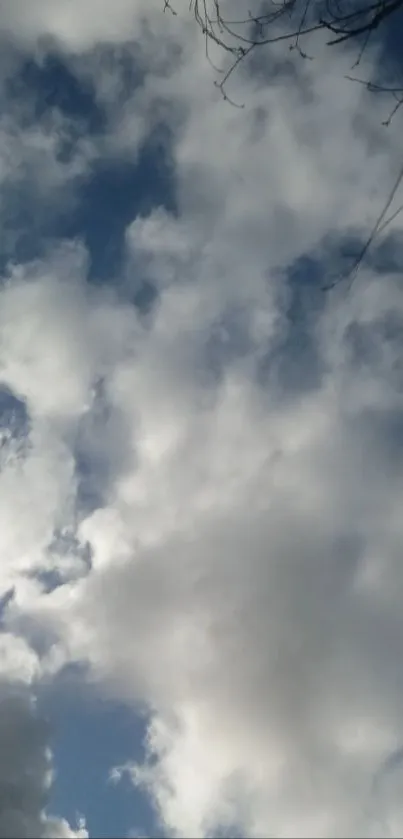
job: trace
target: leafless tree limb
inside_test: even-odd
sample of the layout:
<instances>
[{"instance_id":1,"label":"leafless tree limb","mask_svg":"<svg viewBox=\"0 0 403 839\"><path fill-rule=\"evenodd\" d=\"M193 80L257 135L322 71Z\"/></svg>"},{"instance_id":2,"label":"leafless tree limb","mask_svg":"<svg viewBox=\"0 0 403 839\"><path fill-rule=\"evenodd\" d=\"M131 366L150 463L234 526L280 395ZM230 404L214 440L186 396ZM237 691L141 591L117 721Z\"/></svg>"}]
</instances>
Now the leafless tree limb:
<instances>
[{"instance_id":1,"label":"leafless tree limb","mask_svg":"<svg viewBox=\"0 0 403 839\"><path fill-rule=\"evenodd\" d=\"M311 58L301 47L301 43L308 35L321 30L333 36L327 41L328 46L340 45L354 40L360 45L355 67L359 65L372 35L388 22L390 17L403 9L403 0L262 0L259 13L248 12L238 19L225 17L223 0L190 0L190 9L205 38L206 54L210 61L209 44L213 43L222 49L230 59L226 69L215 68L221 77L215 84L226 100L237 107L244 107L231 99L226 90L227 82L236 69L257 49L281 42L288 44L290 50L297 50L303 58ZM322 290L330 290L343 280L352 284L375 238L380 235L403 209L403 204L388 218L386 217L403 179L403 166L367 239L350 267ZM403 103L403 87L391 87L351 76L345 76L351 81L365 86L369 92L388 95L395 99L395 103L388 117L383 124L388 126ZM165 8L171 8L171 0L164 0Z\"/></svg>"},{"instance_id":2,"label":"leafless tree limb","mask_svg":"<svg viewBox=\"0 0 403 839\"><path fill-rule=\"evenodd\" d=\"M355 67L359 64L372 35L389 20L390 16L403 8L403 0L336 0L263 0L258 14L249 10L238 18L226 17L223 11L224 3L220 0L190 0L190 9L206 41L206 54L209 58L209 42L217 45L232 59L225 70L215 68L222 78L215 83L226 100L231 101L226 91L227 82L233 73L256 49L280 42L288 42L290 49L298 51L303 58L311 58L301 46L303 39L310 34L321 30L329 32L332 37L327 42L329 46L339 45L349 41L358 40L360 48ZM164 8L173 11L172 0L164 0Z\"/></svg>"},{"instance_id":3,"label":"leafless tree limb","mask_svg":"<svg viewBox=\"0 0 403 839\"><path fill-rule=\"evenodd\" d=\"M403 166L402 166L385 203L367 239L349 269L336 278L322 290L327 291L332 290L343 280L348 282L350 287L353 283L363 262L375 239L396 218L403 208L401 205L389 218L385 220L387 214L390 207L403 180Z\"/></svg>"}]
</instances>

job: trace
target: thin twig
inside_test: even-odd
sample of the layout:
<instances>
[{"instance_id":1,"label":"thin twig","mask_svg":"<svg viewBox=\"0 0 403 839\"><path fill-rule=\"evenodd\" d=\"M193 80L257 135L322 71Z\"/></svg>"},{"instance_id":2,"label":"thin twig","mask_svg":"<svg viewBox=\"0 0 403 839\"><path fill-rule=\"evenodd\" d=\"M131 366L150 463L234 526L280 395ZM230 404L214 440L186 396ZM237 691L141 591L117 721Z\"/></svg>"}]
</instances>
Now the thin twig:
<instances>
[{"instance_id":1,"label":"thin twig","mask_svg":"<svg viewBox=\"0 0 403 839\"><path fill-rule=\"evenodd\" d=\"M384 222L384 219L392 203L398 189L403 179L403 164L401 169L384 206L373 227L367 239L355 260L346 273L343 273L328 285L323 287L324 292L331 290L343 280L350 280L350 289L355 279L361 265L374 240L396 216L402 208L401 207L391 216L389 220Z\"/></svg>"}]
</instances>

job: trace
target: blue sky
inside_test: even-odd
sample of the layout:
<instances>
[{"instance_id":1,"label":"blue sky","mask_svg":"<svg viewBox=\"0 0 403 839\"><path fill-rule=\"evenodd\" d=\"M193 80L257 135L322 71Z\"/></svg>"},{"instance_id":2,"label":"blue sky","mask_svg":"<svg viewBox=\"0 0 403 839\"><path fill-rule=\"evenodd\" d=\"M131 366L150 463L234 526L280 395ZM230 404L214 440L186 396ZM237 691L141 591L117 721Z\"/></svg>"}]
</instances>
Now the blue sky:
<instances>
[{"instance_id":1,"label":"blue sky","mask_svg":"<svg viewBox=\"0 0 403 839\"><path fill-rule=\"evenodd\" d=\"M162 124L154 129L150 136L145 137L135 161L101 158L74 184L71 207L63 201L37 217L38 206L34 200L30 206L28 191L28 208L19 193L16 203L17 218L12 221L21 238L15 243L12 255L22 253L25 259L38 256L49 239L81 237L87 247L90 260L88 279L95 282L116 282L121 275L125 232L127 225L138 215L147 215L154 207L163 206L173 210L175 206L175 195L170 153L169 131ZM61 162L68 159L77 134L101 137L107 129L107 122L101 106L97 105L94 90L76 77L62 56L50 51L37 59L30 57L23 62L6 87L7 95L16 108L19 102L28 107L32 119L44 119L50 111L55 110L71 122L71 136L59 153ZM127 68L128 85L135 85L135 65ZM6 252L2 259L11 256Z\"/></svg>"},{"instance_id":2,"label":"blue sky","mask_svg":"<svg viewBox=\"0 0 403 839\"><path fill-rule=\"evenodd\" d=\"M377 238L351 288L341 281L330 293L323 288L344 273L367 237L401 169L401 112L385 130L386 100L345 79L357 55L349 45L330 52L316 36L310 41L311 63L292 53L263 53L231 77L229 93L246 107L235 109L222 100L200 35L184 3L177 16L162 13L160 0L87 0L30 1L28 5L0 0L0 271L0 837L58 838L258 836L309 837L400 835L403 823L400 787L403 734L402 508L402 215L397 213ZM382 41L370 43L358 68L361 79L383 77L385 54L399 77L398 20ZM388 212L391 217L403 201L399 189Z\"/></svg>"},{"instance_id":3,"label":"blue sky","mask_svg":"<svg viewBox=\"0 0 403 839\"><path fill-rule=\"evenodd\" d=\"M42 707L52 726L51 741L58 773L52 791L51 806L54 811L65 815L71 823L75 822L78 814L85 814L90 835L102 837L125 836L131 828L136 827L151 835L158 831L155 816L145 796L134 790L125 782L118 784L109 781L110 767L124 764L133 759L141 760L143 755L143 738L145 734L145 726L140 717L125 706L94 696L92 690L78 691L73 679L71 685L68 678L46 692L42 700Z\"/></svg>"}]
</instances>

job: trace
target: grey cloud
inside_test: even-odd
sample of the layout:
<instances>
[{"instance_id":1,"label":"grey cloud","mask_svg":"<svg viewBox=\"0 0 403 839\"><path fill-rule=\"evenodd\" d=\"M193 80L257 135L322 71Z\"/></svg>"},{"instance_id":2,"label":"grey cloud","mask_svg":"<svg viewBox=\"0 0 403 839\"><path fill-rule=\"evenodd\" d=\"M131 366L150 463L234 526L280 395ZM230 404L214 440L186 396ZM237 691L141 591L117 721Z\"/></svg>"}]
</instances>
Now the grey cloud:
<instances>
[{"instance_id":1,"label":"grey cloud","mask_svg":"<svg viewBox=\"0 0 403 839\"><path fill-rule=\"evenodd\" d=\"M1 755L0 778L0 836L4 839L35 839L49 837L64 839L88 835L83 827L75 833L65 820L46 815L46 810L53 773L51 753L49 746L49 726L37 713L32 697L28 689L17 682L13 682L3 676L0 688L0 749Z\"/></svg>"}]
</instances>

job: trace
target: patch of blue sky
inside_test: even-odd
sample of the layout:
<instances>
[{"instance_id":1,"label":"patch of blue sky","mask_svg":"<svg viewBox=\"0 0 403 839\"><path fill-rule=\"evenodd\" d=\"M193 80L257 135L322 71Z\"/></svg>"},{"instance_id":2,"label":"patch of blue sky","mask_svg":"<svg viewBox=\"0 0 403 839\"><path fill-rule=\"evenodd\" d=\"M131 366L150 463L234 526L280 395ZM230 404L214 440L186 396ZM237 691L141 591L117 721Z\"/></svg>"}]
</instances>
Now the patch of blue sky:
<instances>
[{"instance_id":1,"label":"patch of blue sky","mask_svg":"<svg viewBox=\"0 0 403 839\"><path fill-rule=\"evenodd\" d=\"M87 172L68 186L51 207L39 197L28 178L5 188L7 213L0 257L0 266L4 268L9 259L23 262L42 255L51 241L64 238L81 238L89 252L89 281L98 283L119 282L124 268L126 227L139 215L145 215L155 207L162 206L171 211L175 210L175 180L171 162L171 134L160 124L144 142L132 160L103 157L94 162ZM94 90L57 54L52 53L35 60L31 58L24 62L18 73L7 83L4 94L8 105L18 110L20 122L22 111L30 123L45 118L47 113L56 108L68 121L69 131L61 154L60 165L67 160L80 136L102 136L108 129L106 114L96 99ZM148 308L155 296L153 287L139 278L138 287L131 289L134 304ZM136 83L136 75L126 54L121 57L125 86Z\"/></svg>"},{"instance_id":2,"label":"patch of blue sky","mask_svg":"<svg viewBox=\"0 0 403 839\"><path fill-rule=\"evenodd\" d=\"M394 11L386 25L382 30L378 37L381 50L381 58L379 64L379 69L380 77L384 79L390 77L393 82L394 87L399 86L395 83L400 79L403 88L403 57L402 53L403 23L403 9L400 7Z\"/></svg>"},{"instance_id":3,"label":"patch of blue sky","mask_svg":"<svg viewBox=\"0 0 403 839\"><path fill-rule=\"evenodd\" d=\"M285 328L281 331L277 341L270 340L267 354L263 352L259 358L257 369L257 377L262 387L270 386L281 400L296 399L301 393L316 389L320 386L324 372L324 367L317 341L316 326L318 315L327 303L323 289L325 266L322 254L308 253L301 256L285 270L281 269L281 281L286 289L284 305Z\"/></svg>"},{"instance_id":4,"label":"patch of blue sky","mask_svg":"<svg viewBox=\"0 0 403 839\"><path fill-rule=\"evenodd\" d=\"M42 55L30 56L22 63L19 72L13 75L6 83L6 94L13 108L21 104L31 119L42 119L50 109L58 109L65 117L75 121L79 121L87 133L91 135L102 133L106 128L106 115L101 107L97 102L91 85L75 75L63 58L53 51L44 51Z\"/></svg>"},{"instance_id":5,"label":"patch of blue sky","mask_svg":"<svg viewBox=\"0 0 403 839\"><path fill-rule=\"evenodd\" d=\"M318 388L325 373L325 364L318 341L316 326L323 311L328 303L328 296L333 293L333 284L344 284L362 249L368 234L363 235L357 231L347 231L343 234L329 234L315 251L301 255L285 272L287 295L285 310L288 326L279 342L275 345L271 342L269 353L259 361L258 377L262 384L268 381L275 387L279 396L294 399L304 392ZM366 254L362 264L379 274L400 273L403 257L403 241L400 235L392 233L373 243ZM377 344L373 334L373 326L353 324L345 339L350 342L357 364L368 362L372 346ZM389 316L388 322L383 325L386 341L397 340L401 333L401 324Z\"/></svg>"},{"instance_id":6,"label":"patch of blue sky","mask_svg":"<svg viewBox=\"0 0 403 839\"><path fill-rule=\"evenodd\" d=\"M106 128L106 117L96 100L90 86L83 84L56 53L44 53L37 56L19 57L16 71L6 79L3 87L1 107L15 123L15 130L24 131L57 112L68 122L69 129L60 147L60 164L67 162L80 136L99 134ZM25 172L17 181L3 184L2 189L7 210L3 223L3 233L0 254L0 264L3 268L9 259L22 262L41 255L47 238L57 235L57 222L65 213L69 214L72 208L70 190L64 189L63 200L58 196L59 204L50 208L46 196L39 195L31 180L29 172Z\"/></svg>"},{"instance_id":7,"label":"patch of blue sky","mask_svg":"<svg viewBox=\"0 0 403 839\"><path fill-rule=\"evenodd\" d=\"M94 166L89 177L79 185L76 198L77 203L76 210L71 217L62 219L55 226L54 235L74 237L79 236L83 239L90 254L89 280L97 282L117 281L124 268L125 242L125 232L128 225L139 215L146 215L155 207L162 206L169 210L175 210L174 179L170 162L170 142L168 133L162 126L142 144L136 162L113 160L100 162ZM140 280L138 292L142 285Z\"/></svg>"},{"instance_id":8,"label":"patch of blue sky","mask_svg":"<svg viewBox=\"0 0 403 839\"><path fill-rule=\"evenodd\" d=\"M11 391L8 387L2 384L0 379L0 431L9 431L13 437L21 438L26 437L29 432L30 422L29 416L25 402Z\"/></svg>"},{"instance_id":9,"label":"patch of blue sky","mask_svg":"<svg viewBox=\"0 0 403 839\"><path fill-rule=\"evenodd\" d=\"M315 323L318 314L325 304L323 288L323 262L314 254L301 256L287 271L288 303L286 309L288 325L284 338L274 350L274 356L271 360L271 365L280 390L285 394L291 394L294 399L302 392L319 387L323 373L323 366L318 348L315 332Z\"/></svg>"},{"instance_id":10,"label":"patch of blue sky","mask_svg":"<svg viewBox=\"0 0 403 839\"><path fill-rule=\"evenodd\" d=\"M110 781L110 772L113 767L134 761L144 760L144 748L143 743L146 730L146 719L125 706L99 697L89 688L83 687L82 677L78 680L74 669L44 690L39 698L39 710L48 718L51 728L51 745L57 772L49 804L49 811L63 814L73 824L77 822L77 816L85 814L90 836L106 839L126 836L134 829L147 836L160 835L155 815L145 794L133 787L127 778L123 777L119 784Z\"/></svg>"}]
</instances>

